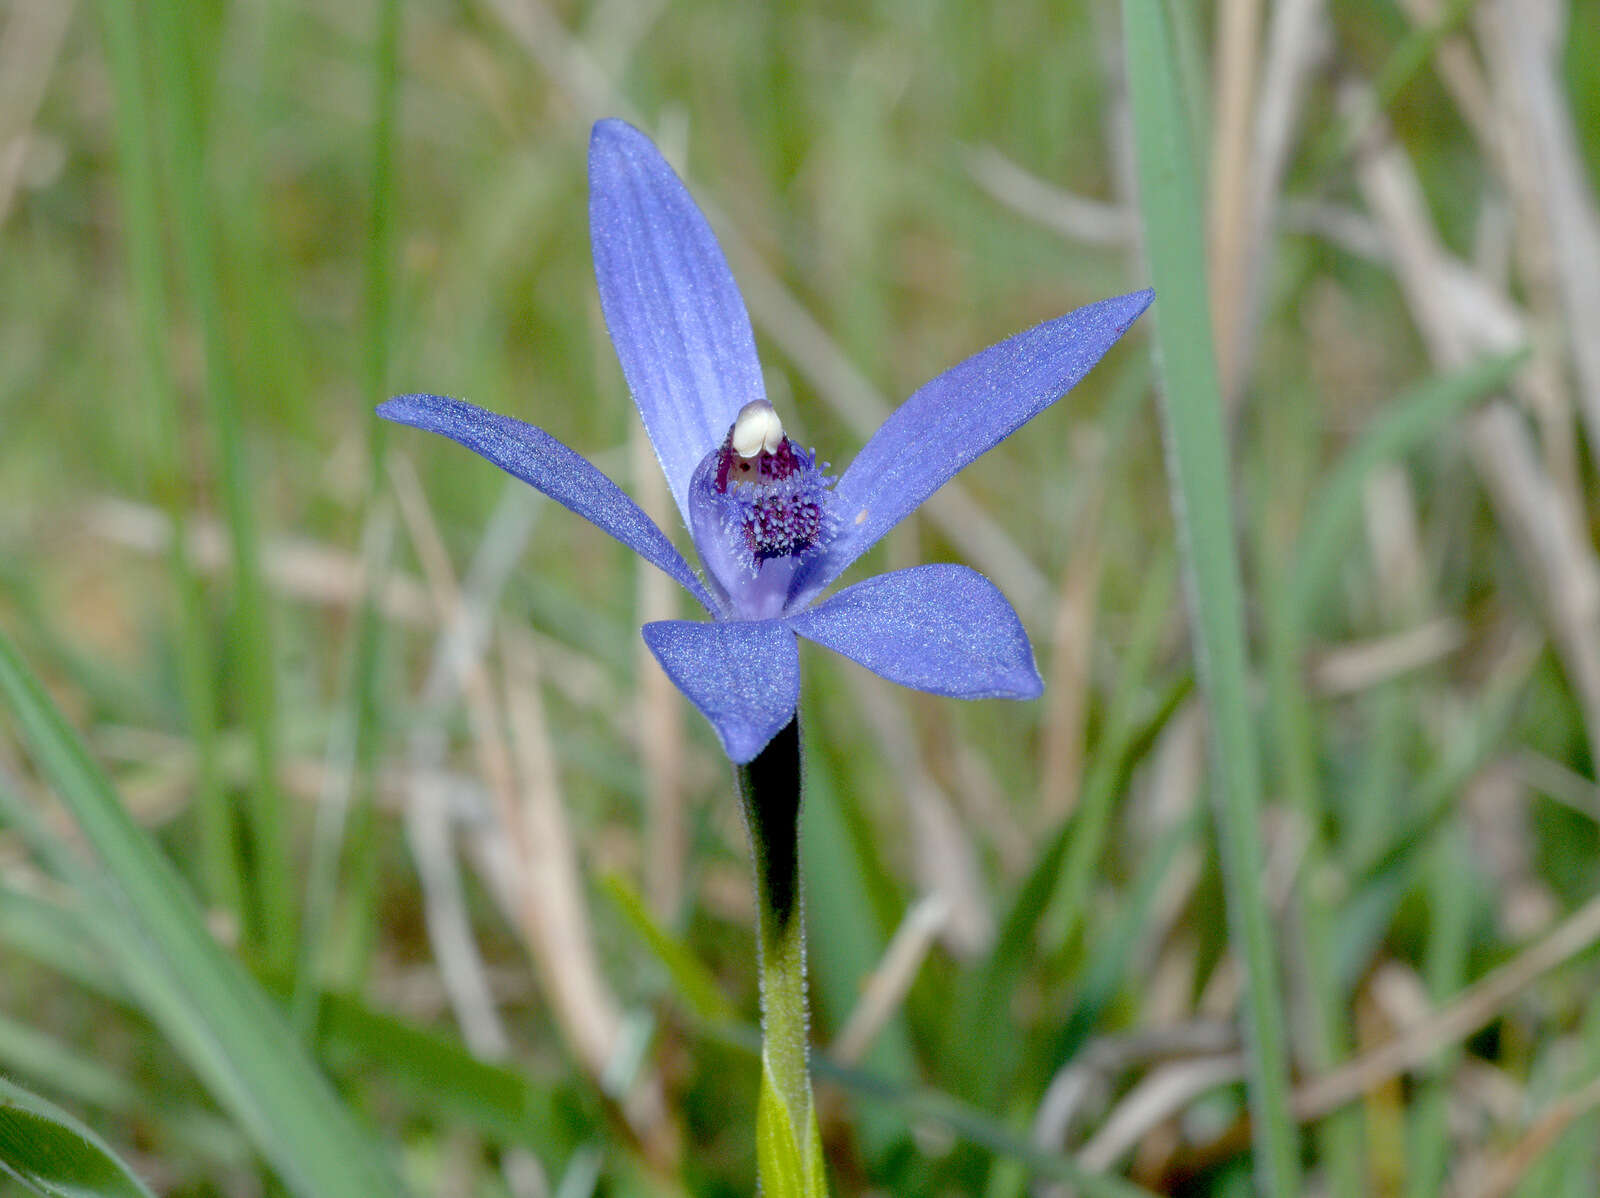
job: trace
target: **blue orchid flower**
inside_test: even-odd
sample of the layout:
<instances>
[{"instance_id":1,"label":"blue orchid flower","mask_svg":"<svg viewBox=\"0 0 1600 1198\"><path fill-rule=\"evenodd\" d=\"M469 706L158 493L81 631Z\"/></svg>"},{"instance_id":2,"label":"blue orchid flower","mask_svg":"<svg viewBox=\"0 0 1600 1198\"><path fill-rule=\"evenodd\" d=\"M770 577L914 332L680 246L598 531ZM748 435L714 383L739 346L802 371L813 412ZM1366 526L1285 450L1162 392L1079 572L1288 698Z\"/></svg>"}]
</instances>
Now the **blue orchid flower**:
<instances>
[{"instance_id":1,"label":"blue orchid flower","mask_svg":"<svg viewBox=\"0 0 1600 1198\"><path fill-rule=\"evenodd\" d=\"M1150 290L1092 304L991 346L921 387L887 419L838 478L785 435L778 415L767 400L748 313L720 247L684 185L645 134L622 121L605 120L593 127L589 155L591 238L602 311L630 390L705 571L700 578L656 525L604 473L541 429L449 397L405 394L378 407L381 417L450 437L594 523L682 584L712 618L709 622L670 620L644 625L643 638L672 681L709 720L733 763L748 764L795 715L799 688L798 634L905 686L957 698L1035 698L1043 688L1022 622L998 588L961 564L932 564L885 573L817 599L851 564L951 478L1073 387L1151 303Z\"/></svg>"}]
</instances>

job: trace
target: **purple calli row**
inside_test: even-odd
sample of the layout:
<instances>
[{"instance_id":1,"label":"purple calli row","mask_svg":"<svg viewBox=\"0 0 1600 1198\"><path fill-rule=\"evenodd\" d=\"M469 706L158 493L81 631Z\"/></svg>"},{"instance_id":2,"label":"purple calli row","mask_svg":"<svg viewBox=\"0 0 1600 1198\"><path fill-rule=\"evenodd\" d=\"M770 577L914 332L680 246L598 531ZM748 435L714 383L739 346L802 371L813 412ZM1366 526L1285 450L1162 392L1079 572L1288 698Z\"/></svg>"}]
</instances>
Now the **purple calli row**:
<instances>
[{"instance_id":1,"label":"purple calli row","mask_svg":"<svg viewBox=\"0 0 1600 1198\"><path fill-rule=\"evenodd\" d=\"M908 687L959 698L1034 698L1043 690L1028 639L1014 610L994 585L967 567L943 563L895 571L847 587L819 603L816 598L860 556L958 472L1072 388L1151 303L1149 290L1095 303L991 346L921 387L887 419L836 482L786 435L766 396L749 318L721 249L683 184L646 136L624 122L609 119L594 126L589 155L591 236L603 313L630 389L705 570L703 580L626 494L588 461L538 428L449 397L403 395L379 406L382 417L448 436L580 514L680 582L713 618L711 622L661 621L644 626L644 639L671 679L711 722L727 755L738 764L750 762L795 713L799 689L797 633Z\"/></svg>"}]
</instances>

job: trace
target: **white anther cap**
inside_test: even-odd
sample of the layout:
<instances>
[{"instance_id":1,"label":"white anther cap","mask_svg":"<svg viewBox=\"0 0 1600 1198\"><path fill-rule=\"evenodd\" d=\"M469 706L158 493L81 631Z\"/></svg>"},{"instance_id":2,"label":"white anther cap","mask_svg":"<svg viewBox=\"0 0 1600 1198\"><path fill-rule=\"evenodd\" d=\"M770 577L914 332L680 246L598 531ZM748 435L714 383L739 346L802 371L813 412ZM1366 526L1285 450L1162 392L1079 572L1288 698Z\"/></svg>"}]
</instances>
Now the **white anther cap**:
<instances>
[{"instance_id":1,"label":"white anther cap","mask_svg":"<svg viewBox=\"0 0 1600 1198\"><path fill-rule=\"evenodd\" d=\"M775 453L783 443L784 433L780 419L771 404L763 399L745 405L740 409L733 426L731 437L732 448L740 457L748 459L757 457L761 452Z\"/></svg>"}]
</instances>

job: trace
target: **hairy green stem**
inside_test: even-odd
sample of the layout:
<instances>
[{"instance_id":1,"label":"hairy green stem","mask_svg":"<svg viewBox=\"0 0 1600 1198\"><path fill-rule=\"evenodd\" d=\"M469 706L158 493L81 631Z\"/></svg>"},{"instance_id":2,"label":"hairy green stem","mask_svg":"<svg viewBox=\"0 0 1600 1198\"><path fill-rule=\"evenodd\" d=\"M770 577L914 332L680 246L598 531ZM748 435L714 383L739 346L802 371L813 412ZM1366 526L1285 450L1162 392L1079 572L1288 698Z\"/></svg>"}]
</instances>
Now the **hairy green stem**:
<instances>
[{"instance_id":1,"label":"hairy green stem","mask_svg":"<svg viewBox=\"0 0 1600 1198\"><path fill-rule=\"evenodd\" d=\"M807 1011L803 906L799 861L799 818L801 802L801 761L797 716L749 764L736 767L737 781L752 847L757 894L757 927L763 1034L763 1062L790 1118L797 1144L805 1143L812 1116L807 1053Z\"/></svg>"}]
</instances>

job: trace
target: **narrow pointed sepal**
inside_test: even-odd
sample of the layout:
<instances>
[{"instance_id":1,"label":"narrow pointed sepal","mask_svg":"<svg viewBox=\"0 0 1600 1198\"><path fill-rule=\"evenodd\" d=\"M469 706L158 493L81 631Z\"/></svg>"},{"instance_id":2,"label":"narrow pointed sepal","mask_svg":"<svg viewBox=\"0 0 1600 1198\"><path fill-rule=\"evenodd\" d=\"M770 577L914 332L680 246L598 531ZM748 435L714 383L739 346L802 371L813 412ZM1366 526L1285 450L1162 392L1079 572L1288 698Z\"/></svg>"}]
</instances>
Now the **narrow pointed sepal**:
<instances>
[{"instance_id":1,"label":"narrow pointed sepal","mask_svg":"<svg viewBox=\"0 0 1600 1198\"><path fill-rule=\"evenodd\" d=\"M1097 302L1013 336L970 357L921 387L888 417L841 476L832 496L840 531L827 550L805 566L790 605L795 606L821 591L885 534L970 463L1062 397L1081 380L1151 303L1154 293L1147 290Z\"/></svg>"},{"instance_id":2,"label":"narrow pointed sepal","mask_svg":"<svg viewBox=\"0 0 1600 1198\"><path fill-rule=\"evenodd\" d=\"M541 429L454 398L428 394L406 394L380 404L376 412L385 419L443 435L468 448L593 523L677 580L711 613L719 609L694 572L655 523L610 479L577 453Z\"/></svg>"}]
</instances>

